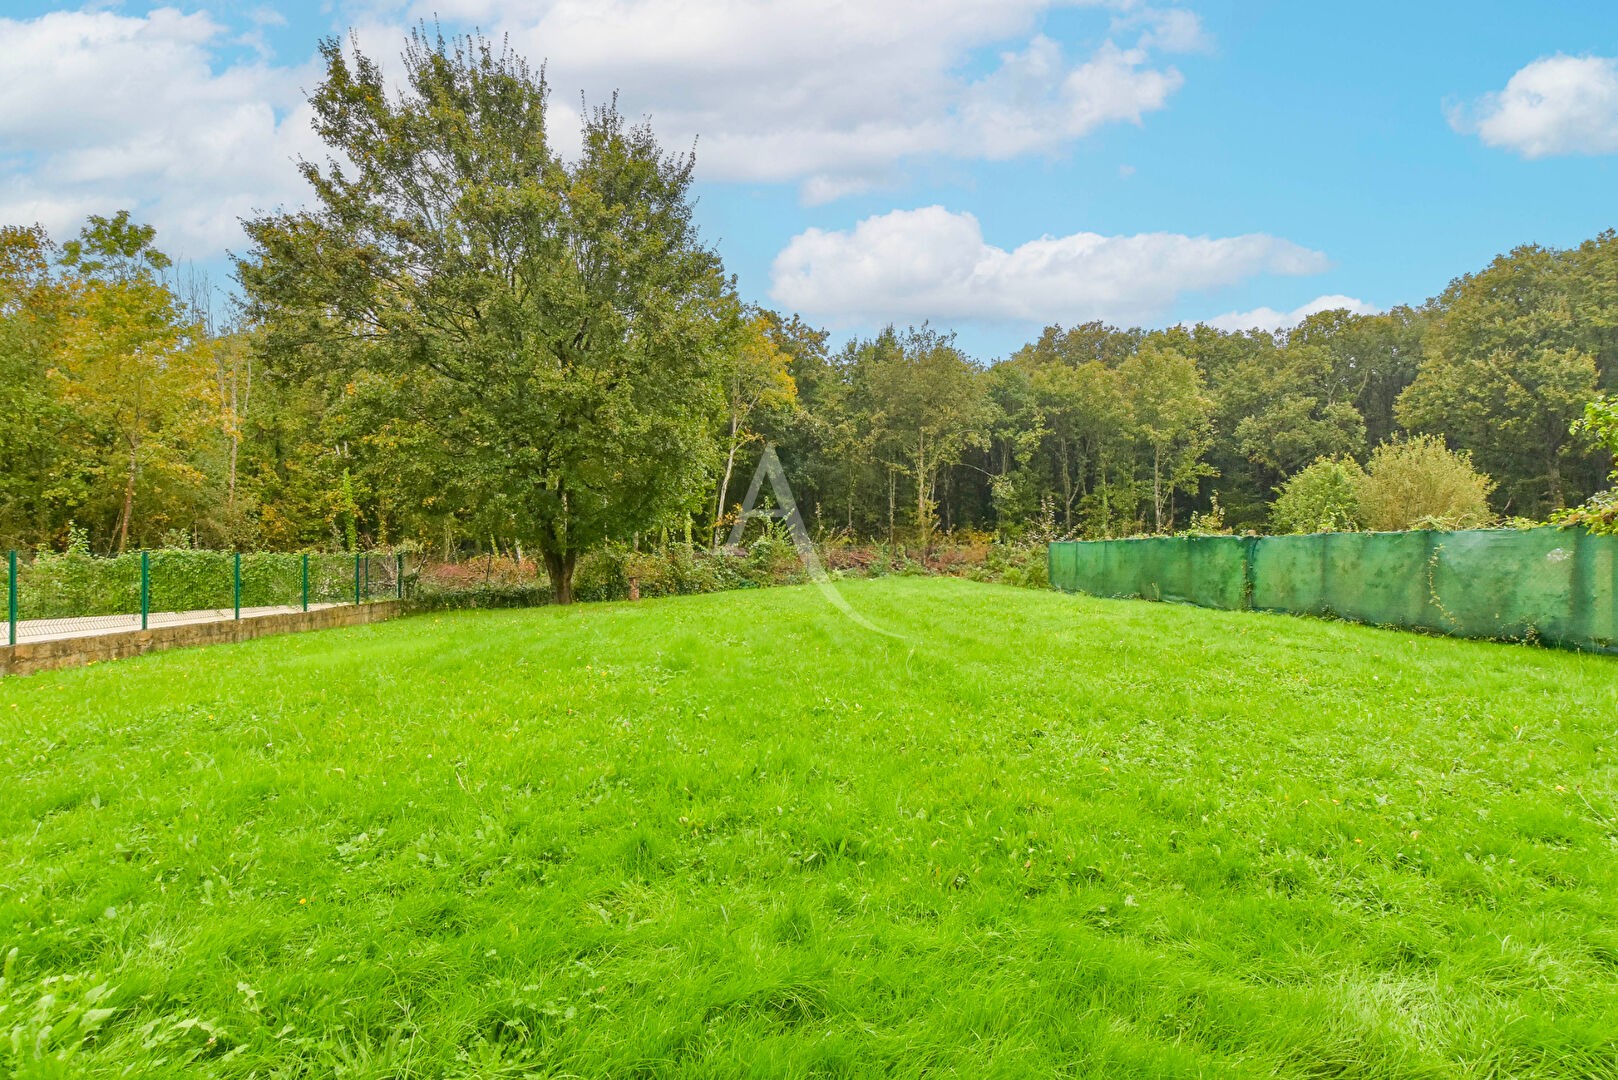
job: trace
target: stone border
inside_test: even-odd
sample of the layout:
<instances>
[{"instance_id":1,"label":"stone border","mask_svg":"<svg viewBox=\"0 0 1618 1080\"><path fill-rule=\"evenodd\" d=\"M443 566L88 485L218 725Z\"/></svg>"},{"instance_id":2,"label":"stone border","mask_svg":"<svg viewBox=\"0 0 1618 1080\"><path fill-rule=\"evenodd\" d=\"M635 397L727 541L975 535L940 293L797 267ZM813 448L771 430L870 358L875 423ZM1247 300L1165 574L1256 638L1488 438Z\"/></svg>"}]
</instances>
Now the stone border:
<instances>
[{"instance_id":1,"label":"stone border","mask_svg":"<svg viewBox=\"0 0 1618 1080\"><path fill-rule=\"evenodd\" d=\"M391 600L329 607L316 610L196 623L0 646L0 676L26 674L119 659L168 649L242 641L270 635L367 624L392 619L407 612L406 601Z\"/></svg>"}]
</instances>

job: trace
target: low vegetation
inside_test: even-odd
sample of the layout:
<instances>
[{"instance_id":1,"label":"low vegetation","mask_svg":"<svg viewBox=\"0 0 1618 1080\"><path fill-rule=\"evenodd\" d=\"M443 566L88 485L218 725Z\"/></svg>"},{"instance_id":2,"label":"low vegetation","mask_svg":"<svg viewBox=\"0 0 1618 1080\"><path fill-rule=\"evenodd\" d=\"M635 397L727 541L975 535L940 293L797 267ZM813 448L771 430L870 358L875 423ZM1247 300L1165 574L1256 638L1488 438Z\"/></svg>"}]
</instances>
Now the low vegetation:
<instances>
[{"instance_id":1,"label":"low vegetation","mask_svg":"<svg viewBox=\"0 0 1618 1080\"><path fill-rule=\"evenodd\" d=\"M958 581L893 578L843 585L849 603L892 637L847 620L811 586L570 608L440 614L0 682L0 752L11 765L0 810L0 1071L24 1077L159 1075L243 1077L1028 1075L1466 1077L1610 1076L1618 1057L1617 671L1610 658L1424 637L1312 620L1065 596Z\"/></svg>"}]
</instances>

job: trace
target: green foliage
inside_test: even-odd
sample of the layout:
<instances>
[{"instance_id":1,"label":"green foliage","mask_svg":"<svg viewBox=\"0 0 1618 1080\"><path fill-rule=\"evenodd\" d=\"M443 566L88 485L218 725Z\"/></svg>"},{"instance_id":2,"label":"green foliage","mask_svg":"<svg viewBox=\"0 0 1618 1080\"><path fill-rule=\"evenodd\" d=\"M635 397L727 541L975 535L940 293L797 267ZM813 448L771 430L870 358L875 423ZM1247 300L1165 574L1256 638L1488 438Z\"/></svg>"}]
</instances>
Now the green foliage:
<instances>
[{"instance_id":1,"label":"green foliage","mask_svg":"<svg viewBox=\"0 0 1618 1080\"><path fill-rule=\"evenodd\" d=\"M1611 786L1613 659L1393 633L1352 625L1067 596L961 582L891 578L840 586L852 608L902 639L869 633L809 589L759 590L630 605L438 614L0 681L0 757L14 763L0 807L0 958L0 1074L146 1077L849 1076L1496 1076L1601 1077L1617 1054Z\"/></svg>"},{"instance_id":2,"label":"green foliage","mask_svg":"<svg viewBox=\"0 0 1618 1080\"><path fill-rule=\"evenodd\" d=\"M1367 479L1365 471L1352 457L1330 458L1323 457L1289 478L1280 488L1271 510L1271 523L1274 531L1281 533L1301 533L1351 531L1362 526L1358 492Z\"/></svg>"},{"instance_id":3,"label":"green foliage","mask_svg":"<svg viewBox=\"0 0 1618 1080\"><path fill-rule=\"evenodd\" d=\"M373 549L408 541L443 554L499 547L537 552L563 587L582 552L666 536L714 544L765 441L775 443L811 530L885 541L897 573L927 561L938 538L984 529L1007 541L1207 530L1217 480L1219 528L1250 532L1276 526L1278 490L1320 457L1364 460L1368 448L1423 433L1440 437L1495 481L1491 508L1505 518L1607 525L1606 455L1574 420L1597 391L1618 392L1618 234L1606 232L1570 249L1518 247L1423 304L1374 315L1321 311L1287 332L1052 326L998 363L964 356L946 330L891 328L832 352L827 333L785 313L741 308L714 255L691 226L692 163L608 108L586 111L581 158L564 163L549 142L545 80L509 48L475 38L444 41L424 30L412 37L397 86L370 59L327 41L312 107L336 162L305 162L314 209L250 222L255 247L239 266L249 321L215 325L205 288L176 281L151 229L124 213L98 217L60 249L37 227L0 230L0 548L61 547L69 521L84 523L99 554L167 542L230 549Z\"/></svg>"},{"instance_id":4,"label":"green foliage","mask_svg":"<svg viewBox=\"0 0 1618 1080\"><path fill-rule=\"evenodd\" d=\"M1572 434L1586 436L1598 443L1613 458L1614 468L1607 478L1613 486L1593 496L1581 506L1553 514L1552 521L1558 524L1583 526L1592 532L1602 534L1618 534L1618 399L1602 396L1586 404L1584 415L1572 425Z\"/></svg>"},{"instance_id":5,"label":"green foliage","mask_svg":"<svg viewBox=\"0 0 1618 1080\"><path fill-rule=\"evenodd\" d=\"M1204 460L1212 441L1212 401L1204 393L1204 378L1193 359L1180 352L1149 344L1120 365L1118 372L1127 388L1133 426L1148 453L1151 476L1150 488L1154 532L1172 531L1177 493L1194 493L1201 478L1216 475L1216 470Z\"/></svg>"},{"instance_id":6,"label":"green foliage","mask_svg":"<svg viewBox=\"0 0 1618 1080\"><path fill-rule=\"evenodd\" d=\"M1600 316L1583 308L1587 258L1528 245L1496 259L1486 270L1458 279L1440 299L1441 306L1424 338L1425 359L1415 380L1400 398L1396 414L1408 430L1443 434L1451 445L1472 452L1483 470L1500 479L1504 509L1535 516L1566 505L1571 494L1591 490L1590 462L1569 427L1601 383L1604 350L1611 365L1611 348L1603 349Z\"/></svg>"},{"instance_id":7,"label":"green foliage","mask_svg":"<svg viewBox=\"0 0 1618 1080\"><path fill-rule=\"evenodd\" d=\"M1364 478L1356 484L1360 520L1372 531L1395 531L1419 528L1461 529L1482 526L1494 520L1487 499L1495 483L1473 467L1469 453L1451 451L1438 436L1419 436L1379 446L1372 454Z\"/></svg>"},{"instance_id":8,"label":"green foliage","mask_svg":"<svg viewBox=\"0 0 1618 1080\"><path fill-rule=\"evenodd\" d=\"M444 500L543 554L559 602L569 601L578 555L650 531L693 509L690 491L708 489L719 398L715 360L736 327L738 308L715 253L700 243L691 219L692 158L665 154L647 126L630 126L612 105L588 111L578 160L564 163L551 149L545 128L547 86L521 57L478 36L445 41L418 30L406 45L402 93L387 85L377 63L331 39L321 46L327 76L311 97L318 134L351 169L302 165L319 204L317 210L263 217L246 225L255 249L238 267L255 315L268 323L272 351L289 369L341 375L346 385L367 374L391 392L386 410L433 461L421 499Z\"/></svg>"}]
</instances>

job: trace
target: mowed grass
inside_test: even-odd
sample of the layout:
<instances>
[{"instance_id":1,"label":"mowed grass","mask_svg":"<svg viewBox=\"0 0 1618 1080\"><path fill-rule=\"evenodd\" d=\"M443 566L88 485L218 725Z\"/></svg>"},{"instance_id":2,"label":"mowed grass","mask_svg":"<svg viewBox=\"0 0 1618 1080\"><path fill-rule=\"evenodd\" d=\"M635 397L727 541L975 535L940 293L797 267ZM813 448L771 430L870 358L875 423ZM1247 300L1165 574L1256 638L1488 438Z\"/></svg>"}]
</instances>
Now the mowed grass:
<instances>
[{"instance_id":1,"label":"mowed grass","mask_svg":"<svg viewBox=\"0 0 1618 1080\"><path fill-rule=\"evenodd\" d=\"M872 634L809 587L578 608L427 616L0 682L0 954L11 949L0 994L0 1070L23 1076L971 1076L1618 1076L1618 660L1428 637L1327 622L1065 596L947 580L887 579L843 586L853 608L904 638Z\"/></svg>"}]
</instances>

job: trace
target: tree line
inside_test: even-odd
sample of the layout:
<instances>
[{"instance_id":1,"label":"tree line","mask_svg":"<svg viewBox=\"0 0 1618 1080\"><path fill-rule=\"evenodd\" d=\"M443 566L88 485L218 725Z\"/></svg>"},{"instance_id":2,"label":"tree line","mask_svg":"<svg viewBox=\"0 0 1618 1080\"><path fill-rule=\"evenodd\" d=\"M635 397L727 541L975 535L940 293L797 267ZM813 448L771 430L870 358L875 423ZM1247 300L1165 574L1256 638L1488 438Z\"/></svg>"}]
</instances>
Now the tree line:
<instances>
[{"instance_id":1,"label":"tree line","mask_svg":"<svg viewBox=\"0 0 1618 1080\"><path fill-rule=\"evenodd\" d=\"M1604 489L1611 458L1593 426L1577 424L1590 402L1618 388L1618 236L1609 231L1569 250L1521 246L1422 304L1373 315L1325 311L1284 332L1052 326L1007 357L980 363L935 326L894 328L841 345L795 316L747 306L692 222L693 157L665 152L648 126L627 123L613 102L586 115L580 156L564 161L547 140L545 80L507 47L415 33L406 46L403 86L389 87L375 62L335 40L324 43L325 79L310 97L329 158L300 165L313 193L309 209L249 219L234 301L171 266L151 229L118 212L58 246L37 226L0 229L0 545L61 547L81 532L98 551L167 544L291 550L408 543L439 551L525 549L540 557L564 600L578 554L604 544L717 543L764 444L775 443L811 529L930 546L938 534L975 529L1008 538L1353 526L1329 495L1436 448L1479 476L1457 481L1502 518L1543 519Z\"/></svg>"}]
</instances>

